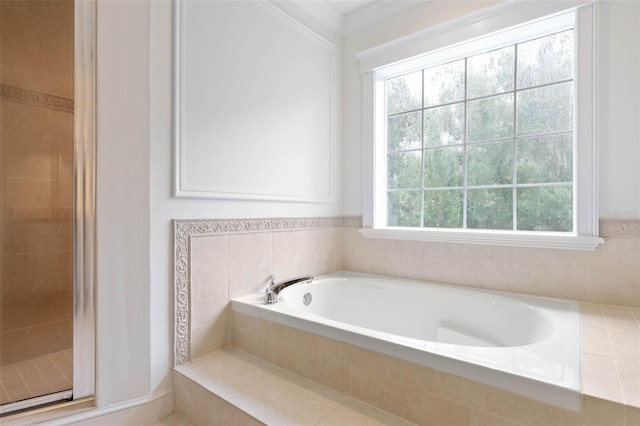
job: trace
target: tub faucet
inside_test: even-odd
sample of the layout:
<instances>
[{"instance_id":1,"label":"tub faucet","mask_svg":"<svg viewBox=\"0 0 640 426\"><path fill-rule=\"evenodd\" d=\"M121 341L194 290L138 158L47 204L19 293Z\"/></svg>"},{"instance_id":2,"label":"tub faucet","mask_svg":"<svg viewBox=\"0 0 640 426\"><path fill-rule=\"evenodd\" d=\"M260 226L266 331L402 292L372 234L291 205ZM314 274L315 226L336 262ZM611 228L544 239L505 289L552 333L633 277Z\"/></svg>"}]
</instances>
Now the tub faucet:
<instances>
[{"instance_id":1,"label":"tub faucet","mask_svg":"<svg viewBox=\"0 0 640 426\"><path fill-rule=\"evenodd\" d=\"M314 277L310 276L297 278L281 282L282 283L276 283L275 279L275 275L272 275L270 285L265 292L264 300L265 304L273 304L277 303L277 297L280 291L281 291L285 288L295 284L304 282L311 283Z\"/></svg>"}]
</instances>

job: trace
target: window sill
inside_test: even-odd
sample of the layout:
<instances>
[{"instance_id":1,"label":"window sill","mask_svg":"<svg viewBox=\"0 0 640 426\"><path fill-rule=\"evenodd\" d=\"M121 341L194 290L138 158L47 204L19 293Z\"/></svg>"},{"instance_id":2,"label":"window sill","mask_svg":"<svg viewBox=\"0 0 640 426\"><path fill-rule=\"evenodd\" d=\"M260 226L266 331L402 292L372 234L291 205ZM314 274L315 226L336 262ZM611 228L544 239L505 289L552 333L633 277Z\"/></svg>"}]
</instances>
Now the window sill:
<instances>
[{"instance_id":1,"label":"window sill","mask_svg":"<svg viewBox=\"0 0 640 426\"><path fill-rule=\"evenodd\" d=\"M391 239L421 241L491 245L519 247L544 248L589 251L595 250L599 245L604 244L604 239L598 237L582 236L560 233L538 233L506 231L485 231L427 229L418 229L398 227L387 227L385 228L361 228L360 233L367 238Z\"/></svg>"}]
</instances>

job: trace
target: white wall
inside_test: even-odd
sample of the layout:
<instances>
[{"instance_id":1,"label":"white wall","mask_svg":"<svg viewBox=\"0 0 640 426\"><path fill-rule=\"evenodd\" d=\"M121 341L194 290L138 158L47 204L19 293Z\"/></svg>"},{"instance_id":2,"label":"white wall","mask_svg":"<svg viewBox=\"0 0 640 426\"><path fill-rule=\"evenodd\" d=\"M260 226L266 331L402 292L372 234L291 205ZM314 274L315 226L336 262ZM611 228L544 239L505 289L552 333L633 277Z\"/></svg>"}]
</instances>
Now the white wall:
<instances>
[{"instance_id":1,"label":"white wall","mask_svg":"<svg viewBox=\"0 0 640 426\"><path fill-rule=\"evenodd\" d=\"M176 198L172 197L172 171L173 151L171 129L172 112L171 107L171 18L172 14L170 1L152 1L150 5L151 34L150 39L150 130L151 134L150 169L150 251L151 273L150 306L151 324L151 388L159 387L168 379L167 375L172 366L173 340L173 219L194 219L284 217L322 217L339 215L341 211L339 186L335 203L314 203L218 200ZM333 37L331 33L314 21L304 20L308 25L328 38ZM336 178L340 183L340 152L335 158ZM335 39L338 52L338 70L341 56L339 39ZM301 19L306 15L297 12L296 17Z\"/></svg>"},{"instance_id":2,"label":"white wall","mask_svg":"<svg viewBox=\"0 0 640 426\"><path fill-rule=\"evenodd\" d=\"M344 178L338 177L344 192L341 203L326 204L178 199L172 197L171 82L171 5L169 1L105 1L98 4L98 264L97 387L98 405L104 406L146 395L168 387L172 360L173 330L173 240L172 219L325 216L361 214L360 76L354 53L485 6L492 2L435 2L348 36L344 41L344 119L343 134ZM638 138L640 115L638 104L639 7L636 2L605 2L601 9L603 51L601 62L602 117L601 122L601 212L619 210L640 215L640 149Z\"/></svg>"},{"instance_id":3,"label":"white wall","mask_svg":"<svg viewBox=\"0 0 640 426\"><path fill-rule=\"evenodd\" d=\"M599 6L599 118L598 122L600 151L600 216L640 216L640 135L639 131L640 69L640 6L638 2L603 0ZM354 55L359 52L466 15L501 1L470 2L462 1L432 1L425 5L351 34L344 39L344 71L343 186L343 215L361 214L362 158L361 109L361 84L359 64Z\"/></svg>"},{"instance_id":4,"label":"white wall","mask_svg":"<svg viewBox=\"0 0 640 426\"><path fill-rule=\"evenodd\" d=\"M97 137L98 150L97 293L97 405L103 407L169 389L173 347L173 219L285 217L311 217L340 215L340 193L334 203L271 202L177 199L172 197L171 78L172 51L171 38L171 3L167 1L103 1L98 2L97 15L98 34L97 49L98 74ZM330 32L316 22L308 21L311 27L330 38ZM340 179L340 152L335 156L336 179ZM297 10L297 18L306 16ZM338 70L341 54L338 50Z\"/></svg>"},{"instance_id":5,"label":"white wall","mask_svg":"<svg viewBox=\"0 0 640 426\"><path fill-rule=\"evenodd\" d=\"M126 1L100 1L97 6L97 251L97 355L96 392L97 404L101 407L136 398L149 393L150 375L150 329L149 196L149 18L149 3Z\"/></svg>"}]
</instances>

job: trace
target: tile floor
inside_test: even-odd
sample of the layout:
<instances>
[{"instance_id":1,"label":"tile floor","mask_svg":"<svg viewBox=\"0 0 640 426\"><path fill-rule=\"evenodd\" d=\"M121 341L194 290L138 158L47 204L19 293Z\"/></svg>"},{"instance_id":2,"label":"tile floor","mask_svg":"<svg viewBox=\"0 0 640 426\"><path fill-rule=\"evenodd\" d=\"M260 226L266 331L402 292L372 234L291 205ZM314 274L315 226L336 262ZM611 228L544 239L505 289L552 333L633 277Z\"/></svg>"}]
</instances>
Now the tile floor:
<instances>
[{"instance_id":1,"label":"tile floor","mask_svg":"<svg viewBox=\"0 0 640 426\"><path fill-rule=\"evenodd\" d=\"M72 350L70 349L7 365L0 367L0 404L5 404L65 390L72 389Z\"/></svg>"}]
</instances>

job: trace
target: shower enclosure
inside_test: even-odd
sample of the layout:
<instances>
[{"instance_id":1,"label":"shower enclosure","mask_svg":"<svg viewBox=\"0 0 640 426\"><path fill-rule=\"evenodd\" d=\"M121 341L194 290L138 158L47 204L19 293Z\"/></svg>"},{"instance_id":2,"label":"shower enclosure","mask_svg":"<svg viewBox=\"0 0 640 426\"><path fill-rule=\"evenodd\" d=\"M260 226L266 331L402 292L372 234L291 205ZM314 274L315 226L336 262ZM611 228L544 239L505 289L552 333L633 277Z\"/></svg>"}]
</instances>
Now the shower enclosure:
<instances>
[{"instance_id":1,"label":"shower enclosure","mask_svg":"<svg viewBox=\"0 0 640 426\"><path fill-rule=\"evenodd\" d=\"M92 155L92 122L87 100L92 101L92 84L85 81L87 66L82 53L88 41L76 36L79 27L82 34L87 15L91 19L93 4L68 0L35 1L1 0L0 5L0 369L0 414L58 401L75 399L93 394L93 354L92 329L92 263L86 261L91 254L93 218Z\"/></svg>"}]
</instances>

